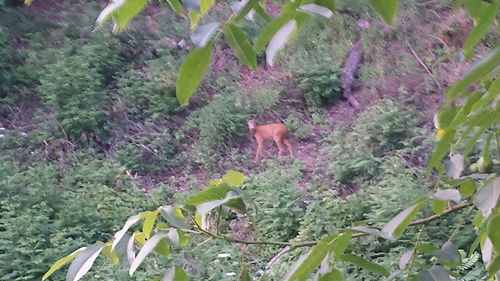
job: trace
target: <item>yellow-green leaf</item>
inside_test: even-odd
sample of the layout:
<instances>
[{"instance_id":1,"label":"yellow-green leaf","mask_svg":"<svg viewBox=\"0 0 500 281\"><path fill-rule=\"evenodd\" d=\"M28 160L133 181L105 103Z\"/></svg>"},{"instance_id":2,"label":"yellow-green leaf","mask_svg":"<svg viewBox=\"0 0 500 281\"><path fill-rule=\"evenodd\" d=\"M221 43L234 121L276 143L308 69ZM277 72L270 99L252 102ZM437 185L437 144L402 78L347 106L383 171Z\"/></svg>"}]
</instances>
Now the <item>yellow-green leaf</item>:
<instances>
[{"instance_id":1,"label":"yellow-green leaf","mask_svg":"<svg viewBox=\"0 0 500 281\"><path fill-rule=\"evenodd\" d=\"M233 187L238 187L242 185L244 181L244 175L243 173L232 170L229 170L224 176L223 174L222 180L229 185Z\"/></svg>"},{"instance_id":2,"label":"yellow-green leaf","mask_svg":"<svg viewBox=\"0 0 500 281\"><path fill-rule=\"evenodd\" d=\"M197 49L190 53L184 61L180 69L179 75L177 81L176 88L176 92L177 98L182 105L186 105L188 103L189 99L196 89L201 81L209 65L211 60L212 50L212 42L210 42L203 48Z\"/></svg>"},{"instance_id":3,"label":"yellow-green leaf","mask_svg":"<svg viewBox=\"0 0 500 281\"><path fill-rule=\"evenodd\" d=\"M145 235L146 239L149 239L150 236L154 226L159 210L155 210L157 211L151 211L145 212L144 219L143 227L142 227L144 235Z\"/></svg>"},{"instance_id":4,"label":"yellow-green leaf","mask_svg":"<svg viewBox=\"0 0 500 281\"><path fill-rule=\"evenodd\" d=\"M387 24L392 25L394 17L397 11L398 7L398 0L370 0L369 4L372 9L384 20Z\"/></svg>"},{"instance_id":5,"label":"yellow-green leaf","mask_svg":"<svg viewBox=\"0 0 500 281\"><path fill-rule=\"evenodd\" d=\"M242 63L255 70L257 65L256 55L246 35L240 28L235 25L231 24L226 24L223 28L224 37L227 43L233 51L235 55Z\"/></svg>"},{"instance_id":6,"label":"yellow-green leaf","mask_svg":"<svg viewBox=\"0 0 500 281\"><path fill-rule=\"evenodd\" d=\"M55 262L43 276L42 279L43 280L47 279L50 276L56 271L60 268L74 259L79 255L80 255L82 251L86 249L86 247L83 247L76 250L67 256L60 259Z\"/></svg>"}]
</instances>

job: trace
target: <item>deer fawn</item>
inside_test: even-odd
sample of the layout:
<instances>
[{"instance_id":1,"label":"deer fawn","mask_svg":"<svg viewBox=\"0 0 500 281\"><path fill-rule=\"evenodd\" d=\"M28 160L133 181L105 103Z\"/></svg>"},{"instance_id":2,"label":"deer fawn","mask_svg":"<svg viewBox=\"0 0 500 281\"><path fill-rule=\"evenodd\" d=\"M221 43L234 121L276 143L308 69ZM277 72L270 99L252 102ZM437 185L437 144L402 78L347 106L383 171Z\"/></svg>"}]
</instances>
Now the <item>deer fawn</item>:
<instances>
[{"instance_id":1,"label":"deer fawn","mask_svg":"<svg viewBox=\"0 0 500 281\"><path fill-rule=\"evenodd\" d=\"M283 147L283 143L287 146L291 157L293 157L292 145L289 142L286 137L286 134L288 130L286 126L282 124L278 123L274 123L263 125L256 126L254 118L247 121L247 124L251 134L253 135L257 142L257 149L255 159L256 163L259 159L259 156L262 156L262 152L264 148L265 141L273 139L277 146L279 151L279 155L282 155L284 151Z\"/></svg>"}]
</instances>

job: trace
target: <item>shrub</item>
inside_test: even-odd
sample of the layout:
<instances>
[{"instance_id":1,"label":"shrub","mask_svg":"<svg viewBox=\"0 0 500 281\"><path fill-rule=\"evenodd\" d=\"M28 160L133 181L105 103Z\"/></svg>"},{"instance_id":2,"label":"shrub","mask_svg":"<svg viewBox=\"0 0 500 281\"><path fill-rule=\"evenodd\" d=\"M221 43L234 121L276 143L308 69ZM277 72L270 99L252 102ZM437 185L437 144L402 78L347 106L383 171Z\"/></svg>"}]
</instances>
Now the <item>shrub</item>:
<instances>
[{"instance_id":1,"label":"shrub","mask_svg":"<svg viewBox=\"0 0 500 281\"><path fill-rule=\"evenodd\" d=\"M260 115L267 113L278 105L280 100L281 94L281 88L277 87L273 87L271 88L256 88L246 92L242 93L242 97L244 105L246 111L253 114Z\"/></svg>"},{"instance_id":2,"label":"shrub","mask_svg":"<svg viewBox=\"0 0 500 281\"><path fill-rule=\"evenodd\" d=\"M166 118L171 113L176 113L182 109L179 104L175 96L175 91L174 76L170 77L170 85L158 77L149 73L136 70L131 70L122 75L118 80L118 97L125 111L135 120L151 118L155 119Z\"/></svg>"},{"instance_id":3,"label":"shrub","mask_svg":"<svg viewBox=\"0 0 500 281\"><path fill-rule=\"evenodd\" d=\"M235 140L247 134L247 130L245 120L249 118L249 115L245 109L242 102L241 94L238 93L215 95L212 100L205 106L193 112L187 119L184 129L186 131L196 129L200 134L193 144L193 155L196 162L208 167L212 167L225 153Z\"/></svg>"},{"instance_id":4,"label":"shrub","mask_svg":"<svg viewBox=\"0 0 500 281\"><path fill-rule=\"evenodd\" d=\"M313 131L313 127L303 119L307 118L306 117L300 114L295 113L291 113L284 121L284 122L287 127L292 134L297 137L301 139L305 139L309 137Z\"/></svg>"},{"instance_id":5,"label":"shrub","mask_svg":"<svg viewBox=\"0 0 500 281\"><path fill-rule=\"evenodd\" d=\"M285 168L276 161L267 161L268 167L266 171L250 176L244 187L259 208L252 219L256 231L259 237L264 239L286 241L294 238L297 234L301 218L304 212L301 206L301 197L298 191L298 184L302 176L301 165L299 162L295 162Z\"/></svg>"},{"instance_id":6,"label":"shrub","mask_svg":"<svg viewBox=\"0 0 500 281\"><path fill-rule=\"evenodd\" d=\"M304 95L306 102L309 107L319 107L333 104L341 98L342 94L339 77L340 69L333 67L318 67L309 69L308 69L298 73L298 86L306 91Z\"/></svg>"}]
</instances>

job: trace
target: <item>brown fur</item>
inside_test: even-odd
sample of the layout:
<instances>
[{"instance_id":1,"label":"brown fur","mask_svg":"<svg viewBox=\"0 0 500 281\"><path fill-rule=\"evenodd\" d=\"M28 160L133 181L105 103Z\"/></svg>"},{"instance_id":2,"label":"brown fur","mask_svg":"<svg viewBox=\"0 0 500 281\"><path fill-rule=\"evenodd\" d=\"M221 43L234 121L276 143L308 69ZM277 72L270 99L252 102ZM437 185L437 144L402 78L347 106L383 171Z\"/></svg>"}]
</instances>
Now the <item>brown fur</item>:
<instances>
[{"instance_id":1,"label":"brown fur","mask_svg":"<svg viewBox=\"0 0 500 281\"><path fill-rule=\"evenodd\" d=\"M251 134L253 135L257 142L257 149L255 159L255 161L258 161L262 155L263 150L264 146L266 140L273 140L278 148L279 155L282 155L284 151L283 142L287 147L292 158L293 154L292 146L286 137L288 130L286 126L280 123L272 123L258 126L255 124L255 120L251 119L247 121L247 124Z\"/></svg>"}]
</instances>

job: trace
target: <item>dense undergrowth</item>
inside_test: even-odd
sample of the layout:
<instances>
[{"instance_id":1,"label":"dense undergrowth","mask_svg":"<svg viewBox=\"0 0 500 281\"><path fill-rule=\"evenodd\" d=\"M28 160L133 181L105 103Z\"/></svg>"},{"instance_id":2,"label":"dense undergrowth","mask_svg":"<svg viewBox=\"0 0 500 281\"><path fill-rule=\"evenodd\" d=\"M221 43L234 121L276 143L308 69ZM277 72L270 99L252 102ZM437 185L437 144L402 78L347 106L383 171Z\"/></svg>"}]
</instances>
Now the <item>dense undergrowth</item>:
<instances>
[{"instance_id":1,"label":"dense undergrowth","mask_svg":"<svg viewBox=\"0 0 500 281\"><path fill-rule=\"evenodd\" d=\"M330 22L314 20L281 56L287 78L275 87L244 87L239 86L240 68L232 56L221 50L218 63L227 62L213 67L190 107L180 108L175 98L175 82L179 65L187 50L177 42L188 40L188 27L171 13L162 13L155 3L123 33L113 34L105 30L91 32L101 3L65 1L46 8L40 0L28 8L9 1L0 1L0 231L0 260L10 262L0 262L0 280L38 280L56 259L86 244L109 239L129 215L175 201L197 191L208 178L218 176L228 169L241 170L247 174L245 189L260 208L246 217L239 217L227 222L226 229L234 234L269 240L311 240L352 225L356 221L382 222L392 218L404 206L430 192L430 184L422 172L434 141L429 128L431 117L419 101L433 98L434 77L428 77L406 48L407 42L416 43L414 48L443 63L452 61L451 49L443 52L443 46L433 45L436 49L426 50L413 28L428 23L417 5L407 0L396 29L392 31L383 26L361 1L348 1L339 7L341 13ZM241 247L218 241L197 241L211 246L202 251L194 245L184 255L171 258L189 268L188 273L199 280L233 280L242 259L250 262L253 272L258 272L280 249L276 247ZM254 116L262 122L285 122L293 135L297 158L269 157L260 164L253 164L253 147L244 122ZM352 111L345 116L331 115L332 108L341 102L340 69L353 41L360 38L366 43L365 54L356 88L379 93L367 98L359 115ZM380 255L365 257L392 267L420 230L422 241L432 243L450 235L448 228L431 223L425 230L413 229L402 238L401 247L393 248L383 260ZM117 265L99 262L85 280L127 280L128 273ZM381 253L389 249L387 243L367 236L352 253ZM132 280L150 280L172 261L156 258ZM300 254L299 250L284 256L267 271L272 281L280 276ZM473 260L460 274L481 280L481 268ZM350 280L377 280L378 276L350 268ZM442 2L435 11L444 17L453 12ZM454 238L458 246L470 239L469 233L461 233ZM459 213L446 219L455 221L470 220ZM364 29L360 29L358 18L371 23ZM300 89L296 97L287 95L292 87ZM272 81L272 77L259 77L254 80ZM51 280L64 280L59 272ZM243 27L250 34L255 25ZM291 106L286 99L296 99ZM440 31L439 26L429 26L434 30Z\"/></svg>"}]
</instances>

